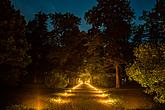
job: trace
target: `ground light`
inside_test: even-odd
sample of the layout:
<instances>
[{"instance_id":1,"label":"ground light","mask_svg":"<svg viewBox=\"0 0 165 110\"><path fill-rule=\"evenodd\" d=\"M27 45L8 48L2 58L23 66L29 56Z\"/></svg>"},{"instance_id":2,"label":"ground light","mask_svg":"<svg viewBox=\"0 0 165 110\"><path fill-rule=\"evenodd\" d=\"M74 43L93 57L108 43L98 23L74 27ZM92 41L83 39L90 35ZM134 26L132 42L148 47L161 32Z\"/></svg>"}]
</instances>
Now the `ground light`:
<instances>
[{"instance_id":1,"label":"ground light","mask_svg":"<svg viewBox=\"0 0 165 110\"><path fill-rule=\"evenodd\" d=\"M110 99L109 99L104 102L106 103L113 104L115 101L116 100Z\"/></svg>"},{"instance_id":2,"label":"ground light","mask_svg":"<svg viewBox=\"0 0 165 110\"><path fill-rule=\"evenodd\" d=\"M37 110L42 110L42 105L40 100L40 96L37 96L37 98L35 104L36 104L35 107Z\"/></svg>"},{"instance_id":3,"label":"ground light","mask_svg":"<svg viewBox=\"0 0 165 110\"><path fill-rule=\"evenodd\" d=\"M49 101L49 102L54 103L62 103L62 99L59 97L57 98L51 98Z\"/></svg>"},{"instance_id":4,"label":"ground light","mask_svg":"<svg viewBox=\"0 0 165 110\"><path fill-rule=\"evenodd\" d=\"M66 103L67 101L66 100L62 100L61 97L57 97L59 98L51 98L49 101L49 102L54 103L60 103L58 104L62 103ZM73 87L72 89L71 89L67 91L71 93L73 88L74 91L74 89L75 89L82 85L83 83L81 81L81 83ZM68 93L66 92L61 95L68 96ZM38 109L37 108L37 110L38 110Z\"/></svg>"},{"instance_id":5,"label":"ground light","mask_svg":"<svg viewBox=\"0 0 165 110\"><path fill-rule=\"evenodd\" d=\"M88 83L84 83L86 84L92 88L96 90L99 90L97 88Z\"/></svg>"},{"instance_id":6,"label":"ground light","mask_svg":"<svg viewBox=\"0 0 165 110\"><path fill-rule=\"evenodd\" d=\"M103 97L108 97L108 94L106 94L101 90L100 90L88 83L84 83L86 84L90 87L94 89L100 93L100 95L98 96ZM117 101L116 100L108 98L107 100L100 100L99 102L106 104L113 104Z\"/></svg>"},{"instance_id":7,"label":"ground light","mask_svg":"<svg viewBox=\"0 0 165 110\"><path fill-rule=\"evenodd\" d=\"M80 83L71 89L75 89L82 85L83 83L82 82Z\"/></svg>"}]
</instances>

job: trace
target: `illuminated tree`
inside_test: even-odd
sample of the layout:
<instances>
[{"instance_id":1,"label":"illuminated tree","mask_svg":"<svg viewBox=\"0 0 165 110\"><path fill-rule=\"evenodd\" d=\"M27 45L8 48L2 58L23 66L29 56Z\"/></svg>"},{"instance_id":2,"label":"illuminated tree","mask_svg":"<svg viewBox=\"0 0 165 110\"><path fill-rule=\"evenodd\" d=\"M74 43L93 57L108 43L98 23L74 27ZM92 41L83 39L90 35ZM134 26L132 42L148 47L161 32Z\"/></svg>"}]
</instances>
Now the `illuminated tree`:
<instances>
[{"instance_id":1,"label":"illuminated tree","mask_svg":"<svg viewBox=\"0 0 165 110\"><path fill-rule=\"evenodd\" d=\"M11 83L15 84L15 82L19 80L20 76L22 76L25 74L25 70L26 66L30 63L30 56L27 55L27 52L29 49L28 43L27 43L25 35L25 25L26 23L24 18L20 13L19 11L14 9L14 8L9 0L4 0L0 2L0 69L1 73L0 76L0 80L2 81L6 80L7 83Z\"/></svg>"},{"instance_id":2,"label":"illuminated tree","mask_svg":"<svg viewBox=\"0 0 165 110\"><path fill-rule=\"evenodd\" d=\"M129 60L130 56L130 46L128 40L130 38L128 38L131 32L131 21L134 15L134 13L130 6L130 1L128 0L97 0L97 5L95 6L91 9L85 14L85 18L88 23L92 25L93 28L96 28L102 32L105 45L106 53L108 59L112 59L116 67L116 88L118 88L120 87L119 76L119 69L118 71L119 64L123 64L127 62Z\"/></svg>"},{"instance_id":3,"label":"illuminated tree","mask_svg":"<svg viewBox=\"0 0 165 110\"><path fill-rule=\"evenodd\" d=\"M132 79L136 81L144 87L146 88L146 93L148 93L154 95L154 99L159 102L161 103L165 103L165 70L165 41L164 27L165 21L165 9L164 11L165 6L165 2L162 0L157 0L157 2L155 8L150 12L145 11L143 12L143 16L140 18L144 20L144 24L143 26L144 28L142 34L138 34L140 35L136 37L139 37L144 36L142 43L134 49L134 56L136 57L134 60L133 64L126 68L128 76Z\"/></svg>"},{"instance_id":4,"label":"illuminated tree","mask_svg":"<svg viewBox=\"0 0 165 110\"><path fill-rule=\"evenodd\" d=\"M135 48L134 53L134 54L136 57L135 61L134 62L131 66L126 69L127 71L127 75L128 75L130 79L132 79L136 81L144 87L146 88L146 93L153 94L155 95L155 99L160 102L163 103L165 103L165 86L164 88L165 82L165 73L164 69L165 65L165 55L164 57L165 51L165 45L160 45L159 48L157 47L153 44L141 44L139 47Z\"/></svg>"}]
</instances>

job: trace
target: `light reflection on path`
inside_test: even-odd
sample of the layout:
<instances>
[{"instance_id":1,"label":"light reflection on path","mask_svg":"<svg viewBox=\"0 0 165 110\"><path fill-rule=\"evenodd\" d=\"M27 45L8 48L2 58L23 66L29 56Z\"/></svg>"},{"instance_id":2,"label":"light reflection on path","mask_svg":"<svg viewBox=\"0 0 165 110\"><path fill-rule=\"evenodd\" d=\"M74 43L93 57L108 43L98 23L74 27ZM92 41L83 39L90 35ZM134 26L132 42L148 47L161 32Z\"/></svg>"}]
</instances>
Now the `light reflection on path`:
<instances>
[{"instance_id":1,"label":"light reflection on path","mask_svg":"<svg viewBox=\"0 0 165 110\"><path fill-rule=\"evenodd\" d=\"M40 110L44 110L44 108L48 110L50 109L53 110L107 110L112 109L114 101L115 100L110 99L109 94L106 94L105 91L101 90L97 88L96 88L88 83L80 83L74 87L61 93L54 93L49 96L43 96L39 98L41 99L37 99L37 104L35 104L33 105L35 109Z\"/></svg>"},{"instance_id":2,"label":"light reflection on path","mask_svg":"<svg viewBox=\"0 0 165 110\"><path fill-rule=\"evenodd\" d=\"M97 88L96 88L88 83L81 83L71 89L64 92L65 93L58 94L58 95L61 99L62 100L58 102L58 99L51 103L65 105L60 108L64 108L62 107L66 106L70 107L66 109L69 110L100 110L109 110L112 106L110 105L112 105L114 101L113 100L109 98L109 95L104 93L105 92L101 90ZM71 106L68 106L69 104Z\"/></svg>"}]
</instances>

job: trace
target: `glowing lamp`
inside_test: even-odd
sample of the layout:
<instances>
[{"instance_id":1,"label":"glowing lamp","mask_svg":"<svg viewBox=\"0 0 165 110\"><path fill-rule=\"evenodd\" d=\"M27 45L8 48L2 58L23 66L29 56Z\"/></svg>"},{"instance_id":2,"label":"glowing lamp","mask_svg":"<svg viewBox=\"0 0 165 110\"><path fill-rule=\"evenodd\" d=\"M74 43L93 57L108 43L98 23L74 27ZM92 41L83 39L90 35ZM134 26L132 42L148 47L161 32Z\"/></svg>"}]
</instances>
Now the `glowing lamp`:
<instances>
[{"instance_id":1,"label":"glowing lamp","mask_svg":"<svg viewBox=\"0 0 165 110\"><path fill-rule=\"evenodd\" d=\"M65 92L65 96L67 96L67 92Z\"/></svg>"},{"instance_id":2,"label":"glowing lamp","mask_svg":"<svg viewBox=\"0 0 165 110\"><path fill-rule=\"evenodd\" d=\"M99 94L100 93L103 91L99 90Z\"/></svg>"},{"instance_id":3,"label":"glowing lamp","mask_svg":"<svg viewBox=\"0 0 165 110\"><path fill-rule=\"evenodd\" d=\"M57 101L58 102L60 103L61 102L61 98L58 98Z\"/></svg>"}]
</instances>

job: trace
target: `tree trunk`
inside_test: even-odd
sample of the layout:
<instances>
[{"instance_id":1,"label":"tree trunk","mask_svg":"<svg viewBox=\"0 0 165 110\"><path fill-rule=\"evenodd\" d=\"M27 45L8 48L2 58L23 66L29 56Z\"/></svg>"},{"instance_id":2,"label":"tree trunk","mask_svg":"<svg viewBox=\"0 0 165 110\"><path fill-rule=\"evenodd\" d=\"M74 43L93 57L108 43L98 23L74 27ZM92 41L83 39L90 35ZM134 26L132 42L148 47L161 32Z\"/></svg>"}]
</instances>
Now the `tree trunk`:
<instances>
[{"instance_id":1,"label":"tree trunk","mask_svg":"<svg viewBox=\"0 0 165 110\"><path fill-rule=\"evenodd\" d=\"M116 68L116 88L120 88L120 84L119 73L119 64L117 63L115 64Z\"/></svg>"}]
</instances>

